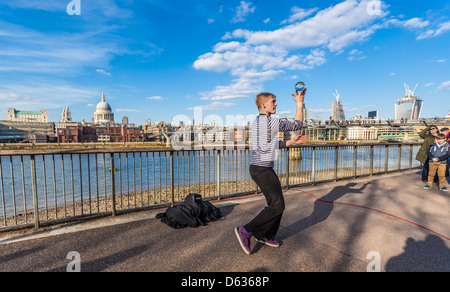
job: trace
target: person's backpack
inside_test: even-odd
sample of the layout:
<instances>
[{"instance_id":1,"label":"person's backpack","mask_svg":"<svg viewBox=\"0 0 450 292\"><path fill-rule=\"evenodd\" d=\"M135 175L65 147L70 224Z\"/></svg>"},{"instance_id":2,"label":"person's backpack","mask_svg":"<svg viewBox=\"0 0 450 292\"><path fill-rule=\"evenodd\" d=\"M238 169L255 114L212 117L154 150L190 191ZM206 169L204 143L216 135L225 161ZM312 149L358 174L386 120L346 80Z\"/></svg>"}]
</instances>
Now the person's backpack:
<instances>
[{"instance_id":1,"label":"person's backpack","mask_svg":"<svg viewBox=\"0 0 450 292\"><path fill-rule=\"evenodd\" d=\"M208 222L215 221L221 219L225 219L220 210L209 202L203 201L200 194L189 194L181 204L174 207L169 207L166 212L157 214L156 217L166 224L173 228L178 229L189 227L195 228L201 225L207 225Z\"/></svg>"}]
</instances>

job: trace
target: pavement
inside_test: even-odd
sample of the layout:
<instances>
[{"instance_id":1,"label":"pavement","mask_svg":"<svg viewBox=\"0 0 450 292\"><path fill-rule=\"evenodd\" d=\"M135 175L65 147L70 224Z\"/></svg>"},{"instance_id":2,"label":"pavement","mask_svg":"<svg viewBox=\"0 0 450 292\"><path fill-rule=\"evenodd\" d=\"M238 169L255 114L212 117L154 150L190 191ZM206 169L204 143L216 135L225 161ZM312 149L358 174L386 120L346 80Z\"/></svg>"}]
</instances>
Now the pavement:
<instances>
[{"instance_id":1,"label":"pavement","mask_svg":"<svg viewBox=\"0 0 450 292\"><path fill-rule=\"evenodd\" d=\"M450 272L450 193L440 192L436 185L432 190L424 190L418 171L404 172L297 188L285 192L286 208L277 238L281 243L280 248L274 248L252 241L252 255L246 255L241 248L234 233L234 228L247 223L257 215L267 204L262 196L253 196L213 203L226 215L226 219L197 228L173 229L154 217L165 209L155 210L104 218L86 222L54 227L37 231L32 230L10 233L0 233L0 272L46 272L50 271L63 272L73 268L86 272L129 272L133 271L164 272L347 272L385 271L390 272L411 271ZM313 196L334 204L316 200Z\"/></svg>"}]
</instances>

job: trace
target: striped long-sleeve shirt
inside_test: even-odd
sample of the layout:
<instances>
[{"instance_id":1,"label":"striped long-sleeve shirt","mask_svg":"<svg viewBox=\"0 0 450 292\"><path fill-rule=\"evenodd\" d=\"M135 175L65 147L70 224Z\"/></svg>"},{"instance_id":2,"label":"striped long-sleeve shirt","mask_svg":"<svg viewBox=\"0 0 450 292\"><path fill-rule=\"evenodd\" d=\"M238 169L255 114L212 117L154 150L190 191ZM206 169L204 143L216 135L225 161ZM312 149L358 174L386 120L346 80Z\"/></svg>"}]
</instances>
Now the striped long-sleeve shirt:
<instances>
[{"instance_id":1,"label":"striped long-sleeve shirt","mask_svg":"<svg viewBox=\"0 0 450 292\"><path fill-rule=\"evenodd\" d=\"M303 122L298 120L292 121L294 122L279 119L272 116L269 117L261 113L252 124L251 131L252 152L253 156L252 155L251 165L266 167L274 167L275 154L277 149L281 149L286 147L286 141L278 141L278 132L284 132L301 130L303 126Z\"/></svg>"}]
</instances>

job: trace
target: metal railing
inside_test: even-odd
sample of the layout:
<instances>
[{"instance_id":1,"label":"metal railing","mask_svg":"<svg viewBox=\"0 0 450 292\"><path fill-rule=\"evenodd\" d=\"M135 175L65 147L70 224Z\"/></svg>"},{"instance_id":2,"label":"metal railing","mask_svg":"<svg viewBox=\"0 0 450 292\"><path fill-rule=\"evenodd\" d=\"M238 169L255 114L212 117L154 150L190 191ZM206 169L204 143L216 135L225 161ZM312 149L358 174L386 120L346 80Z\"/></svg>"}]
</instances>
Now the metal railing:
<instances>
[{"instance_id":1,"label":"metal railing","mask_svg":"<svg viewBox=\"0 0 450 292\"><path fill-rule=\"evenodd\" d=\"M248 170L251 158L251 150L247 147L243 149L173 151L168 148L73 150L58 150L0 151L0 230L28 227L38 228L44 224L49 224L91 216L102 216L173 205L184 200L188 193L200 193L204 199L218 199L257 192L257 187L250 177ZM308 145L278 151L275 168L283 187L311 184L412 169L421 166L414 158L420 146L417 142L408 144L356 144L334 145Z\"/></svg>"}]
</instances>

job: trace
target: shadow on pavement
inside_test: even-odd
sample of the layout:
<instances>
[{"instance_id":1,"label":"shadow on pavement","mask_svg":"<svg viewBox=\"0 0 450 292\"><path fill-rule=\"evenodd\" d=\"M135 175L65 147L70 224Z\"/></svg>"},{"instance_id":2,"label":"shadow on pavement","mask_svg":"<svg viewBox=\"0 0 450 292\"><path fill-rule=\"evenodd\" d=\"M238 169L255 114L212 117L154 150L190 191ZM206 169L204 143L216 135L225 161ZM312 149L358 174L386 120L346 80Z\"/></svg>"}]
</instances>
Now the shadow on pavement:
<instances>
[{"instance_id":1,"label":"shadow on pavement","mask_svg":"<svg viewBox=\"0 0 450 292\"><path fill-rule=\"evenodd\" d=\"M384 269L388 272L450 272L450 250L442 239L435 235L429 235L422 241L417 241L412 238L408 238L403 253L388 260Z\"/></svg>"}]
</instances>

